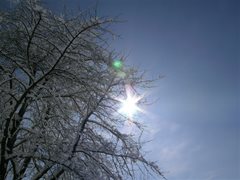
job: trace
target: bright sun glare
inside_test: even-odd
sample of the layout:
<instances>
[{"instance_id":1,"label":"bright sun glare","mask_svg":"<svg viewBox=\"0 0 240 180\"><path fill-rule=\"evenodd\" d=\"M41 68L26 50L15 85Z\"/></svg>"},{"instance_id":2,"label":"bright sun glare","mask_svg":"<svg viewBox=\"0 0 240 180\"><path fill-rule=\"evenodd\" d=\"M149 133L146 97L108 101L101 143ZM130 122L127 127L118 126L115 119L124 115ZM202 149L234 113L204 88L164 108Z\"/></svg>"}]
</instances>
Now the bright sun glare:
<instances>
[{"instance_id":1,"label":"bright sun glare","mask_svg":"<svg viewBox=\"0 0 240 180\"><path fill-rule=\"evenodd\" d=\"M130 87L126 87L126 93L127 97L124 99L119 99L119 100L122 104L120 109L119 112L125 115L129 118L132 118L134 114L135 114L139 111L140 111L142 110L138 107L137 103L138 105L138 102L143 98L140 96L138 96L132 92Z\"/></svg>"}]
</instances>

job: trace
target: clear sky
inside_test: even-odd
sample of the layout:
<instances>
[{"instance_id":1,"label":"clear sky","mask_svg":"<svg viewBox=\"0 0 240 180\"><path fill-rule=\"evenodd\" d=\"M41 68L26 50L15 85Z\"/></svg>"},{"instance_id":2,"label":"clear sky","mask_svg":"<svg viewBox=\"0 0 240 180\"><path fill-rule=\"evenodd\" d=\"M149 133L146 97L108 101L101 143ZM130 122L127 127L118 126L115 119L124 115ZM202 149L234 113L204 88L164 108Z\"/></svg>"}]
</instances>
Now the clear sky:
<instances>
[{"instance_id":1,"label":"clear sky","mask_svg":"<svg viewBox=\"0 0 240 180\"><path fill-rule=\"evenodd\" d=\"M149 138L153 140L146 145L146 150L151 151L148 155L150 159L158 161L160 166L165 172L166 177L170 180L235 180L240 179L240 88L240 1L236 0L111 0L98 0L98 15L118 16L127 22L115 25L112 29L123 37L112 44L117 51L128 54L128 60L131 64L148 71L147 76L154 78L160 75L166 76L156 83L157 87L150 92L150 96L159 100L147 108L148 114L146 118ZM60 11L64 3L70 9L79 7L83 9L95 4L95 0L48 0L47 5L55 11Z\"/></svg>"}]
</instances>

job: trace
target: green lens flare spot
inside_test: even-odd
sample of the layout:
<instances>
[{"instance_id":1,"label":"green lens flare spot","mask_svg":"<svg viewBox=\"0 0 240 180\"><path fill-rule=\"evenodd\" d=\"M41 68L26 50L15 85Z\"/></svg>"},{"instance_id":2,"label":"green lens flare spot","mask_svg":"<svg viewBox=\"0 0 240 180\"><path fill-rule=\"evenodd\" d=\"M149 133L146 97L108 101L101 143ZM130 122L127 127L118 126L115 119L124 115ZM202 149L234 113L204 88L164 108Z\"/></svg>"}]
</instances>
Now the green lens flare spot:
<instances>
[{"instance_id":1,"label":"green lens flare spot","mask_svg":"<svg viewBox=\"0 0 240 180\"><path fill-rule=\"evenodd\" d=\"M122 68L123 64L121 60L114 60L113 64L112 62L113 68L115 68L116 70L120 70Z\"/></svg>"}]
</instances>

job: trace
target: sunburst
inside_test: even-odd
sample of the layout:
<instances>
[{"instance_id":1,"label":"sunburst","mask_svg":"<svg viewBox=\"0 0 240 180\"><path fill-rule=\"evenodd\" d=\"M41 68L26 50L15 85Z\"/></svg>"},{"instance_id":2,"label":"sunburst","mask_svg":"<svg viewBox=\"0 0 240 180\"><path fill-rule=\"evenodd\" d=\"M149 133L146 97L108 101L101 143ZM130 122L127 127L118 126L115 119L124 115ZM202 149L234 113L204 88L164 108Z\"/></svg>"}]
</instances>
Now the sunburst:
<instances>
[{"instance_id":1,"label":"sunburst","mask_svg":"<svg viewBox=\"0 0 240 180\"><path fill-rule=\"evenodd\" d=\"M142 111L140 107L138 105L139 101L143 98L143 96L139 96L135 93L133 91L131 87L130 86L126 86L126 98L124 99L118 99L121 103L121 108L119 110L120 113L126 116L130 119L138 112Z\"/></svg>"}]
</instances>

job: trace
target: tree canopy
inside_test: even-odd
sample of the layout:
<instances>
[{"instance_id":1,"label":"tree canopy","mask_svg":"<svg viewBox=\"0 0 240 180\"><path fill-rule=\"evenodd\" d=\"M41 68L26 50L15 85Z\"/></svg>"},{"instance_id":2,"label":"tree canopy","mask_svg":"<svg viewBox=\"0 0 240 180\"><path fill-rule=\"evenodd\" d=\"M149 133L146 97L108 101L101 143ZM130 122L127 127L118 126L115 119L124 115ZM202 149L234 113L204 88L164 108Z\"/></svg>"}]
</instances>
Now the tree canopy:
<instances>
[{"instance_id":1,"label":"tree canopy","mask_svg":"<svg viewBox=\"0 0 240 180\"><path fill-rule=\"evenodd\" d=\"M135 87L144 87L148 81L144 80L141 74L134 68L124 65L124 61L109 47L108 39L112 34L109 27L116 20L109 18L101 18L89 11L81 12L77 16L67 18L56 15L41 6L39 2L32 0L28 1L23 0L10 11L1 13L0 22L0 133L0 179L75 179L91 180L96 179L119 179L134 178L137 173L146 172L155 173L162 177L162 173L156 164L145 159L141 151L142 143L131 134L127 134L122 131L124 124L130 118L118 111L121 103L118 99L126 97L126 86L130 86L136 95ZM141 124L131 119L132 123L142 130ZM116 63L115 58L120 59Z\"/></svg>"}]
</instances>

